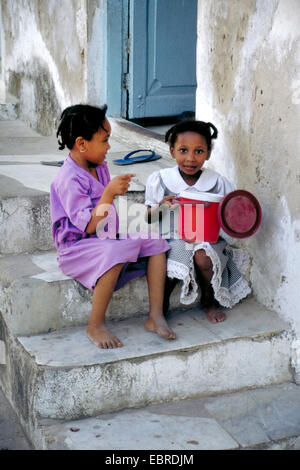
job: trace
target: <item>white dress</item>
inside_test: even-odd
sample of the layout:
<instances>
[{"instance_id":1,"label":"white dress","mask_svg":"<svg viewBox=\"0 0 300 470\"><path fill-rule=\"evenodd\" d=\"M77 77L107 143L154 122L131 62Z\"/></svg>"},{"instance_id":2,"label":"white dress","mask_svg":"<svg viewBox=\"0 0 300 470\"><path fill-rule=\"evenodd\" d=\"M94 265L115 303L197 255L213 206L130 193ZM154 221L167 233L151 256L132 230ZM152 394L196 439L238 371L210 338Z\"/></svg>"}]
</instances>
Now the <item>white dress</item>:
<instances>
[{"instance_id":1,"label":"white dress","mask_svg":"<svg viewBox=\"0 0 300 470\"><path fill-rule=\"evenodd\" d=\"M215 298L223 307L230 308L251 292L249 285L243 277L249 265L249 255L245 250L232 246L233 239L229 237L221 230L218 242L213 244L207 242L195 243L189 243L177 238L177 220L178 214L174 210L174 220L170 227L170 211L166 208L162 213L163 220L160 229L161 235L166 238L171 248L167 255L167 277L181 280L180 302L184 304L192 304L201 294L200 289L196 280L196 274L194 264L194 252L203 248L211 259L213 266L213 276L211 282ZM197 192L208 192L220 195L225 195L235 189L229 181L218 173L203 166L201 175L193 186L188 186L181 176L177 167L163 169L152 173L147 180L145 196L145 205L152 207L156 205L167 195L178 196L182 191ZM167 223L163 223L167 218Z\"/></svg>"}]
</instances>

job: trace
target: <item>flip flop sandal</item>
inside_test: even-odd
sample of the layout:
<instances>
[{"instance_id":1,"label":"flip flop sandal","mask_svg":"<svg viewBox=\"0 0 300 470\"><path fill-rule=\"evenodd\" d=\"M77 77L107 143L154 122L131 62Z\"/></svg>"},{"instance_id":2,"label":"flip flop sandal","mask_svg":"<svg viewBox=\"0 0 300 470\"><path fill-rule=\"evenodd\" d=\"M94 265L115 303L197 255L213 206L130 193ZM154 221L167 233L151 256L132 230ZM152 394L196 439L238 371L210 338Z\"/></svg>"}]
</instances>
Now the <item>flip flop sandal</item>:
<instances>
[{"instance_id":1,"label":"flip flop sandal","mask_svg":"<svg viewBox=\"0 0 300 470\"><path fill-rule=\"evenodd\" d=\"M64 160L62 161L58 161L54 162L50 161L41 161L40 163L44 165L53 166L62 166L64 162Z\"/></svg>"},{"instance_id":2,"label":"flip flop sandal","mask_svg":"<svg viewBox=\"0 0 300 470\"><path fill-rule=\"evenodd\" d=\"M140 163L152 161L162 158L161 156L156 154L154 151L145 149L140 149L142 150L135 150L129 153L122 159L113 160L114 163L118 165L128 165L136 163ZM147 155L146 154L130 158L130 157L139 152L151 152L149 153L151 154Z\"/></svg>"}]
</instances>

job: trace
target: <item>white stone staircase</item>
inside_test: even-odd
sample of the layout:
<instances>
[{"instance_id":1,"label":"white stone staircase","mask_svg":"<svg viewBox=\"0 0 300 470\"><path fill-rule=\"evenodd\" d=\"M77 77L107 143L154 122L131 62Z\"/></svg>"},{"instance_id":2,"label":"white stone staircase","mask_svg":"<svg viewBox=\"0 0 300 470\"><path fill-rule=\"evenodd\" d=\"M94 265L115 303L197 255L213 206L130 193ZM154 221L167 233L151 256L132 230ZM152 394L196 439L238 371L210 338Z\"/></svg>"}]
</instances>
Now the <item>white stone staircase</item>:
<instances>
[{"instance_id":1,"label":"white stone staircase","mask_svg":"<svg viewBox=\"0 0 300 470\"><path fill-rule=\"evenodd\" d=\"M169 320L177 335L176 341L167 341L145 330L143 326L148 307L146 278L136 279L114 294L107 316L111 328L123 342L124 347L112 350L97 349L87 338L85 330L91 307L92 294L75 281L62 275L57 266L55 253L50 234L49 193L26 187L14 179L1 174L0 210L1 229L0 246L0 341L5 345L6 357L0 368L0 385L16 412L29 439L37 449L53 448L53 436L50 431L67 422L93 418L103 414L152 404L240 391L294 380L291 362L291 348L293 333L289 325L257 302L254 297L249 297L227 313L228 317L224 323L211 324L197 307L181 308L178 301L178 290L173 293ZM55 441L57 448L68 448L68 444Z\"/></svg>"}]
</instances>

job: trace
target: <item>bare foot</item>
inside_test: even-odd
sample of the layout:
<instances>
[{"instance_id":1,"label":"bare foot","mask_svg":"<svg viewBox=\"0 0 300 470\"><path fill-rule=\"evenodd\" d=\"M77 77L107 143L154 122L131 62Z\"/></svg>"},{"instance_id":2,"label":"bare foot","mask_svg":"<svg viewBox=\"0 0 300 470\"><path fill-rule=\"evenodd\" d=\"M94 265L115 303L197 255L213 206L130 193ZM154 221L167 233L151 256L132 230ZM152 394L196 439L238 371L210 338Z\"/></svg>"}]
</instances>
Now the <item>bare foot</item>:
<instances>
[{"instance_id":1,"label":"bare foot","mask_svg":"<svg viewBox=\"0 0 300 470\"><path fill-rule=\"evenodd\" d=\"M105 326L91 326L89 325L86 330L88 338L97 346L101 348L106 349L122 347L123 345L121 341L115 336L108 331Z\"/></svg>"},{"instance_id":2,"label":"bare foot","mask_svg":"<svg viewBox=\"0 0 300 470\"><path fill-rule=\"evenodd\" d=\"M167 339L175 339L176 335L174 331L169 327L163 315L158 315L160 316L149 316L145 323L145 328L149 331L156 332L158 335Z\"/></svg>"},{"instance_id":3,"label":"bare foot","mask_svg":"<svg viewBox=\"0 0 300 470\"><path fill-rule=\"evenodd\" d=\"M208 320L212 322L212 323L221 322L225 320L226 319L226 315L223 311L218 309L215 307L211 307L209 308L205 308L204 310L207 316Z\"/></svg>"}]
</instances>

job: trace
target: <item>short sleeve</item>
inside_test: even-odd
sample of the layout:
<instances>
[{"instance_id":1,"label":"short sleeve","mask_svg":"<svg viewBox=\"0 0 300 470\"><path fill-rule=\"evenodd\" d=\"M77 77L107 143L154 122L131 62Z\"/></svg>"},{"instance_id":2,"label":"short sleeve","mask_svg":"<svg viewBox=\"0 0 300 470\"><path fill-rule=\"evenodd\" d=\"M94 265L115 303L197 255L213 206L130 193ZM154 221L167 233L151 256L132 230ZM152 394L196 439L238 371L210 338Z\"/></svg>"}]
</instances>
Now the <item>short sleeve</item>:
<instances>
[{"instance_id":1,"label":"short sleeve","mask_svg":"<svg viewBox=\"0 0 300 470\"><path fill-rule=\"evenodd\" d=\"M148 178L146 183L145 198L145 205L147 206L151 206L151 207L159 203L163 199L164 195L164 190L162 186L161 185L160 174L159 170L151 174Z\"/></svg>"},{"instance_id":2,"label":"short sleeve","mask_svg":"<svg viewBox=\"0 0 300 470\"><path fill-rule=\"evenodd\" d=\"M91 218L91 211L94 209L90 195L91 189L88 180L85 180L76 176L65 179L57 188L57 192L62 206L66 214L73 225L83 232L84 232Z\"/></svg>"},{"instance_id":3,"label":"short sleeve","mask_svg":"<svg viewBox=\"0 0 300 470\"><path fill-rule=\"evenodd\" d=\"M235 190L236 189L233 183L232 183L226 178L222 176L219 176L218 181L218 192L219 194L223 194L225 195Z\"/></svg>"}]
</instances>

